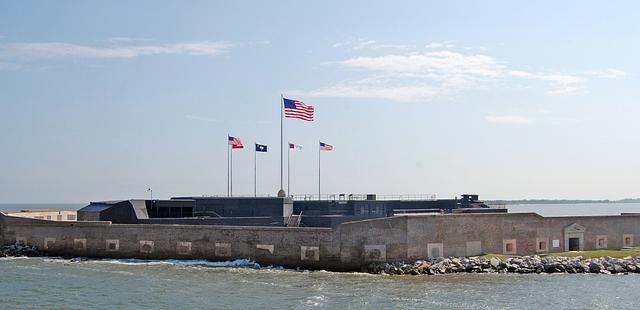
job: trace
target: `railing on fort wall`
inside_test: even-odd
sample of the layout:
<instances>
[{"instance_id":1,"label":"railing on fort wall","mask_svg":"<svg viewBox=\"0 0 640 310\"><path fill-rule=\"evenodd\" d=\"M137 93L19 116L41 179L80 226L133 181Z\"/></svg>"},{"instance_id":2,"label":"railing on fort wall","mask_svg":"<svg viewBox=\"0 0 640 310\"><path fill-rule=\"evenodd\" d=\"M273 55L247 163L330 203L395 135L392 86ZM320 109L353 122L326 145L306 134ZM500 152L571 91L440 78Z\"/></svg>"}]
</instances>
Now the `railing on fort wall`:
<instances>
[{"instance_id":1,"label":"railing on fort wall","mask_svg":"<svg viewBox=\"0 0 640 310\"><path fill-rule=\"evenodd\" d=\"M428 201L437 199L435 194L386 194L382 195L374 194L324 194L320 195L316 194L297 194L288 196L296 201L319 200L337 201L360 200L405 200L403 201L417 200ZM226 198L274 198L278 195L264 194L255 196L253 195L248 195L240 194L231 196L223 195L203 195L199 197Z\"/></svg>"},{"instance_id":2,"label":"railing on fort wall","mask_svg":"<svg viewBox=\"0 0 640 310\"><path fill-rule=\"evenodd\" d=\"M295 195L289 196L297 201L318 200L340 201L357 200L436 200L436 194L390 194L386 195L368 194L325 194L321 195L315 194L305 194L303 195Z\"/></svg>"}]
</instances>

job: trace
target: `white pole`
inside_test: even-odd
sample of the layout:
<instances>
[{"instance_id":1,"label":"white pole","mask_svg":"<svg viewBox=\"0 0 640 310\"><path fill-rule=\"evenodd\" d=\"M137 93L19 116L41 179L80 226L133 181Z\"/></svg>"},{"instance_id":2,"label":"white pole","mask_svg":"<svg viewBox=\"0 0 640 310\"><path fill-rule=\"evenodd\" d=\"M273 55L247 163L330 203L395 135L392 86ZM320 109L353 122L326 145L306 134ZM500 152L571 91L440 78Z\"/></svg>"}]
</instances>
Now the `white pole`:
<instances>
[{"instance_id":1,"label":"white pole","mask_svg":"<svg viewBox=\"0 0 640 310\"><path fill-rule=\"evenodd\" d=\"M230 195L232 198L233 194L233 148L231 145L230 156Z\"/></svg>"},{"instance_id":2,"label":"white pole","mask_svg":"<svg viewBox=\"0 0 640 310\"><path fill-rule=\"evenodd\" d=\"M227 196L230 196L230 152L231 152L229 144L229 135L228 133L227 145L228 149L227 154Z\"/></svg>"},{"instance_id":3,"label":"white pole","mask_svg":"<svg viewBox=\"0 0 640 310\"><path fill-rule=\"evenodd\" d=\"M279 194L280 194L284 193L284 195L282 196L287 196L284 192L283 185L283 161L284 163L283 154L283 137L284 115L284 101L283 94L281 94L281 100L280 104L281 112L281 133L280 158L280 189Z\"/></svg>"},{"instance_id":4,"label":"white pole","mask_svg":"<svg viewBox=\"0 0 640 310\"><path fill-rule=\"evenodd\" d=\"M257 143L254 143L254 197L257 197Z\"/></svg>"},{"instance_id":5,"label":"white pole","mask_svg":"<svg viewBox=\"0 0 640 310\"><path fill-rule=\"evenodd\" d=\"M321 200L321 150L320 143L321 143L319 140L318 147L318 196L319 194L318 200Z\"/></svg>"},{"instance_id":6,"label":"white pole","mask_svg":"<svg viewBox=\"0 0 640 310\"><path fill-rule=\"evenodd\" d=\"M290 146L288 142L287 148L288 152L287 153L287 191L288 195L291 195L290 186Z\"/></svg>"}]
</instances>

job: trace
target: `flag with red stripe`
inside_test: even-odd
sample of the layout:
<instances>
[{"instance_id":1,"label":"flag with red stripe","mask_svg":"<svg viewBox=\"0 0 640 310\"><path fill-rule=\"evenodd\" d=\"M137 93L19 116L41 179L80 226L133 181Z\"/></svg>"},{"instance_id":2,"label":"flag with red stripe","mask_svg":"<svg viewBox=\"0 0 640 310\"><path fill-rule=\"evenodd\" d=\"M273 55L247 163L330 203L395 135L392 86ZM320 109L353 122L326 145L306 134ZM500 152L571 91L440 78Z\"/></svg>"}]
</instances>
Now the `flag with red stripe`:
<instances>
[{"instance_id":1,"label":"flag with red stripe","mask_svg":"<svg viewBox=\"0 0 640 310\"><path fill-rule=\"evenodd\" d=\"M300 101L283 98L284 110L284 114L286 118L293 118L300 119L306 121L314 121L314 107L310 105L306 105L306 104Z\"/></svg>"},{"instance_id":2,"label":"flag with red stripe","mask_svg":"<svg viewBox=\"0 0 640 310\"><path fill-rule=\"evenodd\" d=\"M232 145L232 149L243 149L244 147L244 146L239 138L228 136L228 145Z\"/></svg>"},{"instance_id":3,"label":"flag with red stripe","mask_svg":"<svg viewBox=\"0 0 640 310\"><path fill-rule=\"evenodd\" d=\"M333 151L333 146L322 142L320 142L320 150L327 151Z\"/></svg>"}]
</instances>

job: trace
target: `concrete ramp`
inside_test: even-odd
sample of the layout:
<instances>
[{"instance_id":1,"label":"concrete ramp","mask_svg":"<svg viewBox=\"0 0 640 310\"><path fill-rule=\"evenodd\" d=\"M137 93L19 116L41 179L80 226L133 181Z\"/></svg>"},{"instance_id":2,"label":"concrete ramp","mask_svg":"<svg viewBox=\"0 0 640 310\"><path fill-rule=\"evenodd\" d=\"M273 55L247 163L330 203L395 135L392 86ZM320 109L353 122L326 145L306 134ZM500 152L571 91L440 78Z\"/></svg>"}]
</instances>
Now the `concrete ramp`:
<instances>
[{"instance_id":1,"label":"concrete ramp","mask_svg":"<svg viewBox=\"0 0 640 310\"><path fill-rule=\"evenodd\" d=\"M149 219L149 218L146 206L145 200L137 199L131 199L130 202L132 206L136 216L138 220L143 219Z\"/></svg>"}]
</instances>

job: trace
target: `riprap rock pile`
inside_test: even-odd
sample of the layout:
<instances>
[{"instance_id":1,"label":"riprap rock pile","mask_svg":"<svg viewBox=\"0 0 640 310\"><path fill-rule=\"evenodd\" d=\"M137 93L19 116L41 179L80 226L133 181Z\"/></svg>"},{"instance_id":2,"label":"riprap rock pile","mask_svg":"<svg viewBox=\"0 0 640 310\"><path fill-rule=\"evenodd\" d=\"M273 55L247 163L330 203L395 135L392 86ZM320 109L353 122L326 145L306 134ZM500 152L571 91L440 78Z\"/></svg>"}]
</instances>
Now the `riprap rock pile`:
<instances>
[{"instance_id":1,"label":"riprap rock pile","mask_svg":"<svg viewBox=\"0 0 640 310\"><path fill-rule=\"evenodd\" d=\"M401 275L405 274L418 275L424 274L428 275L458 273L519 273L523 274L530 273L600 273L605 274L628 273L640 273L640 256L636 257L615 258L607 257L599 258L565 257L548 256L544 257L536 256L525 256L521 257L512 257L504 259L496 258L474 257L464 258L450 257L415 261L412 265L403 262L381 263L372 263L367 266L367 272L377 274L388 274Z\"/></svg>"},{"instance_id":2,"label":"riprap rock pile","mask_svg":"<svg viewBox=\"0 0 640 310\"><path fill-rule=\"evenodd\" d=\"M10 245L0 247L0 257L9 257L26 256L28 257L41 256L39 249L35 246L24 245L18 243Z\"/></svg>"}]
</instances>

